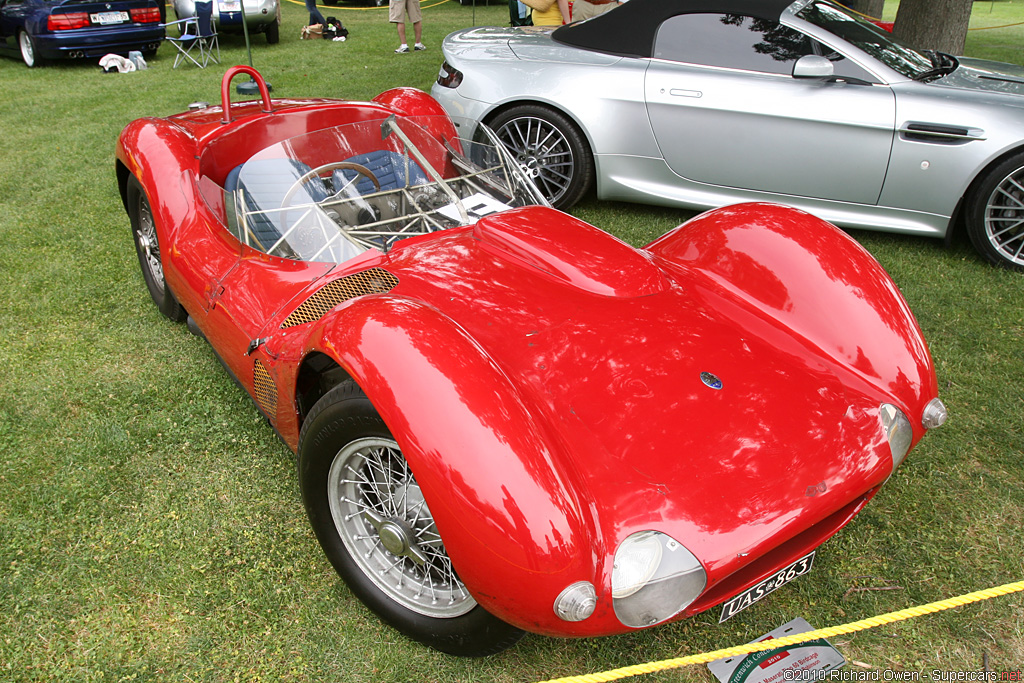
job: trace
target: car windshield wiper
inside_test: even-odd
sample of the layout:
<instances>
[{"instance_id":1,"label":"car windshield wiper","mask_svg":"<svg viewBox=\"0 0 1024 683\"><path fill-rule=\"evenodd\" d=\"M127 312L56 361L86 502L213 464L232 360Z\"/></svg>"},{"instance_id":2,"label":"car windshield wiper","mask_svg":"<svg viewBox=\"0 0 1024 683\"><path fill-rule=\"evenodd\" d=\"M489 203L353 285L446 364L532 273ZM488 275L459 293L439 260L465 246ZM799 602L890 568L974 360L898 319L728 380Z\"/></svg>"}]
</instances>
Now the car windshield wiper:
<instances>
[{"instance_id":1,"label":"car windshield wiper","mask_svg":"<svg viewBox=\"0 0 1024 683\"><path fill-rule=\"evenodd\" d=\"M959 62L954 56L944 53L932 50L927 50L923 52L930 58L933 67L914 76L912 80L919 81L928 81L951 73L959 66Z\"/></svg>"}]
</instances>

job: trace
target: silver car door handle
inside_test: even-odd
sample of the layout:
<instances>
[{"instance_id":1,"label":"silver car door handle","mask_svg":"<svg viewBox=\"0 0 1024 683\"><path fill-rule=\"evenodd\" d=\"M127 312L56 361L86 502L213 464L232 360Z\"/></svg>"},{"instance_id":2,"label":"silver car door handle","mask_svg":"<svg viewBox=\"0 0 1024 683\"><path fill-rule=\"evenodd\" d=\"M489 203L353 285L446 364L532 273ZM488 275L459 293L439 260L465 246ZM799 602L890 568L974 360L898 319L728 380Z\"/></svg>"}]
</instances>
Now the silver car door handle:
<instances>
[{"instance_id":1,"label":"silver car door handle","mask_svg":"<svg viewBox=\"0 0 1024 683\"><path fill-rule=\"evenodd\" d=\"M674 88L669 91L670 96L682 97L697 98L702 98L702 92L696 90L678 89Z\"/></svg>"}]
</instances>

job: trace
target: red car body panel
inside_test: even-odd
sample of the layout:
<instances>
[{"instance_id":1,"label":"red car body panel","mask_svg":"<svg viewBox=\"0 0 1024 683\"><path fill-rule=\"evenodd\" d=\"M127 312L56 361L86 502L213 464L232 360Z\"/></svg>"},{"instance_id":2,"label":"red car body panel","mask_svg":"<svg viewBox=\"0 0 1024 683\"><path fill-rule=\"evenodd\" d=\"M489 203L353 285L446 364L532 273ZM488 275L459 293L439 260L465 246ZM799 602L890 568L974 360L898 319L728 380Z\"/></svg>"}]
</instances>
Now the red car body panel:
<instances>
[{"instance_id":1,"label":"red car body panel","mask_svg":"<svg viewBox=\"0 0 1024 683\"><path fill-rule=\"evenodd\" d=\"M386 254L371 251L338 266L276 258L242 245L225 230L216 192L203 191L255 152L283 138L352 121L430 111L437 104L423 94L403 88L368 104L319 100L245 104L134 122L122 133L117 151L122 183L133 174L147 191L163 248L167 283L227 367L293 450L298 447L302 415L298 393L308 359L325 354L359 384L391 430L416 475L458 574L484 609L519 628L550 635L589 636L629 631L615 618L610 591L613 554L630 533L653 528L681 542L699 559L708 575L706 591L675 619L712 607L817 546L849 521L893 472L892 458L878 418L880 404L893 403L910 417L917 443L923 407L938 394L934 370L919 328L894 283L872 257L841 231L809 215L776 205L742 205L706 213L639 250L551 208L513 209L465 227L404 240ZM281 327L294 309L328 282L377 266L399 280L390 292L350 298L313 322ZM551 606L565 586L584 579L597 586L598 609L584 622L562 622ZM258 396L257 363L273 382L273 401ZM715 373L724 386L720 392L702 384L701 372Z\"/></svg>"}]
</instances>

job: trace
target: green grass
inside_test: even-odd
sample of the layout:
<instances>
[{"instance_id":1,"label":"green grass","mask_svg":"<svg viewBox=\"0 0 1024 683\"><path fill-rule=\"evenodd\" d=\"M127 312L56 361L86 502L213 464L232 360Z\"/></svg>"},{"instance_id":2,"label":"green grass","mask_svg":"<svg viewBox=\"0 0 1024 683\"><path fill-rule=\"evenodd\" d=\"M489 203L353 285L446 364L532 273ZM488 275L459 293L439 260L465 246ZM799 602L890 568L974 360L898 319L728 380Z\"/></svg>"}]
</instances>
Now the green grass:
<instances>
[{"instance_id":1,"label":"green grass","mask_svg":"<svg viewBox=\"0 0 1024 683\"><path fill-rule=\"evenodd\" d=\"M813 573L720 627L715 613L628 636L585 641L528 637L508 653L482 660L458 660L410 643L367 613L334 574L308 529L299 498L292 458L200 340L158 316L143 286L113 175L113 146L120 128L138 116L169 116L196 100L218 101L222 68L171 70L173 49L165 44L144 73L104 75L96 65L63 63L30 70L11 58L0 61L0 365L0 681L530 681L600 670L744 643L798 615L824 627L1023 578L1024 471L1024 276L985 266L961 238L948 248L926 239L860 232L854 234L890 271L911 304L930 343L951 422L927 438L860 517L821 549ZM394 85L429 87L438 69L442 37L459 26L507 22L507 9L426 3L425 52L396 57L397 40L381 9L325 8L353 31L347 43L297 40L307 15L301 5L288 0L279 46L254 37L254 62L273 84L275 96L368 98ZM837 640L847 658L879 668L978 669L986 652L996 671L1024 665L1024 596L1017 595ZM685 211L586 200L574 213L640 245L687 218ZM1023 28L971 32L967 53L1022 62ZM976 2L974 26L1024 21L1024 2ZM711 681L705 667L638 678L645 681ZM222 35L223 65L247 62L242 38Z\"/></svg>"}]
</instances>

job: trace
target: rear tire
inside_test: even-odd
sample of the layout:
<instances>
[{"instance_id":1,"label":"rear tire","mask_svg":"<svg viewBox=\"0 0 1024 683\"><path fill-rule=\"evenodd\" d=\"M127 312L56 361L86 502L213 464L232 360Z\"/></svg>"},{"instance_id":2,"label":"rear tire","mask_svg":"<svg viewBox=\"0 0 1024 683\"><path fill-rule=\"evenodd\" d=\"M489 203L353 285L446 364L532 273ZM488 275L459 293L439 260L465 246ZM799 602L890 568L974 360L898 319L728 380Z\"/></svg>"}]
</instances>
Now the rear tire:
<instances>
[{"instance_id":1,"label":"rear tire","mask_svg":"<svg viewBox=\"0 0 1024 683\"><path fill-rule=\"evenodd\" d=\"M986 260L998 266L1024 271L1024 152L1018 152L987 172L969 196L966 226L969 238L976 249Z\"/></svg>"},{"instance_id":2,"label":"rear tire","mask_svg":"<svg viewBox=\"0 0 1024 683\"><path fill-rule=\"evenodd\" d=\"M462 656L482 656L500 652L517 642L523 633L486 612L473 598L456 575L414 475L388 429L360 388L349 380L332 389L316 403L303 424L299 441L299 481L306 512L325 555L355 595L384 621L411 638L446 653Z\"/></svg>"},{"instance_id":3,"label":"rear tire","mask_svg":"<svg viewBox=\"0 0 1024 683\"><path fill-rule=\"evenodd\" d=\"M279 43L280 37L280 27L277 21L274 21L267 26L265 32L267 43L272 45Z\"/></svg>"},{"instance_id":4,"label":"rear tire","mask_svg":"<svg viewBox=\"0 0 1024 683\"><path fill-rule=\"evenodd\" d=\"M510 151L541 192L556 209L567 210L577 203L592 185L594 176L594 164L588 142L575 124L562 113L546 107L526 104L515 106L498 114L487 123Z\"/></svg>"},{"instance_id":5,"label":"rear tire","mask_svg":"<svg viewBox=\"0 0 1024 683\"><path fill-rule=\"evenodd\" d=\"M18 39L21 56L25 64L28 68L32 68L38 65L40 61L37 56L35 46L31 36L23 30L18 32Z\"/></svg>"},{"instance_id":6,"label":"rear tire","mask_svg":"<svg viewBox=\"0 0 1024 683\"><path fill-rule=\"evenodd\" d=\"M127 188L127 208L131 224L133 237L142 274L148 290L159 311L170 320L180 322L186 319L187 313L174 296L165 280L160 246L151 206L143 188L137 178L130 175Z\"/></svg>"}]
</instances>

